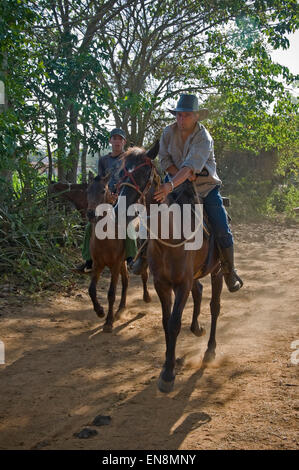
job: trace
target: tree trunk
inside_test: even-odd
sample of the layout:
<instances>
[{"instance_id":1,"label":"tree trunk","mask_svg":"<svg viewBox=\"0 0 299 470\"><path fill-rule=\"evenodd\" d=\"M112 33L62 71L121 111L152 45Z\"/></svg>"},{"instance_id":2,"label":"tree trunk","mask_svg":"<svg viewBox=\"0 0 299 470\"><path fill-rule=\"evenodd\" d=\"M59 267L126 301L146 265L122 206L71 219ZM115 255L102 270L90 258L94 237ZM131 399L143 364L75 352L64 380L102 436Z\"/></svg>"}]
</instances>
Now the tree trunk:
<instances>
[{"instance_id":1,"label":"tree trunk","mask_svg":"<svg viewBox=\"0 0 299 470\"><path fill-rule=\"evenodd\" d=\"M46 133L45 135L47 148L48 164L48 180L49 184L52 180L53 174L53 161L51 148L49 140L48 127L48 121L46 118L45 125L46 129Z\"/></svg>"},{"instance_id":2,"label":"tree trunk","mask_svg":"<svg viewBox=\"0 0 299 470\"><path fill-rule=\"evenodd\" d=\"M77 179L77 173L79 157L80 137L77 127L78 123L78 110L75 109L74 105L71 105L70 110L70 138L71 142L70 147L70 151L68 156L67 161L68 170L66 176L67 181L71 183L76 183Z\"/></svg>"},{"instance_id":3,"label":"tree trunk","mask_svg":"<svg viewBox=\"0 0 299 470\"><path fill-rule=\"evenodd\" d=\"M87 183L87 175L86 160L88 149L88 145L85 143L84 143L81 155L81 167L82 179L82 183Z\"/></svg>"},{"instance_id":4,"label":"tree trunk","mask_svg":"<svg viewBox=\"0 0 299 470\"><path fill-rule=\"evenodd\" d=\"M6 191L7 193L7 190L12 189L12 170L8 169L4 167L4 168L0 169L0 178L4 180L5 181ZM5 89L5 82L1 82L0 85L1 85L1 89L0 91L3 93L2 98L3 98L0 103L0 113L4 113L8 110L9 106L8 101L8 96ZM4 55L2 63L2 76L3 76L5 80L8 74L8 69L7 56L5 52L4 51ZM1 192L0 197L2 199L4 198L6 194ZM15 154L9 158L11 158L15 159Z\"/></svg>"},{"instance_id":5,"label":"tree trunk","mask_svg":"<svg viewBox=\"0 0 299 470\"><path fill-rule=\"evenodd\" d=\"M58 181L65 182L66 180L66 126L67 122L66 117L67 113L66 113L65 109L57 109L56 113L57 127L57 159L58 177Z\"/></svg>"}]
</instances>

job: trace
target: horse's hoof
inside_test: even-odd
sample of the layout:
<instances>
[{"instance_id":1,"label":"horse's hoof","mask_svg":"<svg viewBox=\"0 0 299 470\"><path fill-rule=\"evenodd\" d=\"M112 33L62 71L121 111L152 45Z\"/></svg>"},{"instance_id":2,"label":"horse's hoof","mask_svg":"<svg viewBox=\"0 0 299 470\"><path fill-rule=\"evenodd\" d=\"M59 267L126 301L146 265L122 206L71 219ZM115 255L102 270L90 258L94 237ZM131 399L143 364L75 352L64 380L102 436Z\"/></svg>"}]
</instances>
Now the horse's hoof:
<instances>
[{"instance_id":1,"label":"horse's hoof","mask_svg":"<svg viewBox=\"0 0 299 470\"><path fill-rule=\"evenodd\" d=\"M191 324L191 331L195 336L200 337L205 335L206 333L206 332L205 328L201 327L197 326L199 325L193 326Z\"/></svg>"},{"instance_id":2,"label":"horse's hoof","mask_svg":"<svg viewBox=\"0 0 299 470\"><path fill-rule=\"evenodd\" d=\"M105 317L105 314L103 308L98 308L100 309L95 310L96 313L99 318L101 318Z\"/></svg>"},{"instance_id":3,"label":"horse's hoof","mask_svg":"<svg viewBox=\"0 0 299 470\"><path fill-rule=\"evenodd\" d=\"M161 392L166 393L170 393L173 389L175 380L170 381L166 381L162 379L162 373L161 373L158 380L158 387Z\"/></svg>"},{"instance_id":4,"label":"horse's hoof","mask_svg":"<svg viewBox=\"0 0 299 470\"><path fill-rule=\"evenodd\" d=\"M103 332L107 333L111 333L113 329L112 325L108 324L104 324L103 327Z\"/></svg>"},{"instance_id":5,"label":"horse's hoof","mask_svg":"<svg viewBox=\"0 0 299 470\"><path fill-rule=\"evenodd\" d=\"M209 351L208 349L205 353L204 357L202 363L203 361L203 365L206 365L214 361L216 356L216 355L214 351Z\"/></svg>"},{"instance_id":6,"label":"horse's hoof","mask_svg":"<svg viewBox=\"0 0 299 470\"><path fill-rule=\"evenodd\" d=\"M124 312L125 308L126 307L122 307L120 308L116 311L116 312L114 316L114 319L117 320L119 319L121 314Z\"/></svg>"},{"instance_id":7,"label":"horse's hoof","mask_svg":"<svg viewBox=\"0 0 299 470\"><path fill-rule=\"evenodd\" d=\"M145 294L147 295L144 295L143 299L145 303L150 303L151 302L151 298L149 294Z\"/></svg>"},{"instance_id":8,"label":"horse's hoof","mask_svg":"<svg viewBox=\"0 0 299 470\"><path fill-rule=\"evenodd\" d=\"M180 368L184 366L185 364L185 358L183 357L181 358L176 358L176 367L180 367Z\"/></svg>"}]
</instances>

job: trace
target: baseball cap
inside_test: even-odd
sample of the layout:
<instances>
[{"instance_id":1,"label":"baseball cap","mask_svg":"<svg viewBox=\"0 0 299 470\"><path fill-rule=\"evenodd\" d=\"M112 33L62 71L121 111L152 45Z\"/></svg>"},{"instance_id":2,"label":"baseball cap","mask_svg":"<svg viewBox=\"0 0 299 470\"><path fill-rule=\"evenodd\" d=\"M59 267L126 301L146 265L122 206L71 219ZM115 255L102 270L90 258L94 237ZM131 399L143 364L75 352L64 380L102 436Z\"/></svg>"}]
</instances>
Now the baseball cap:
<instances>
[{"instance_id":1,"label":"baseball cap","mask_svg":"<svg viewBox=\"0 0 299 470\"><path fill-rule=\"evenodd\" d=\"M119 128L114 128L110 133L110 138L115 135L119 135L120 136L124 139L126 139L126 135L124 131L125 130L123 130Z\"/></svg>"}]
</instances>

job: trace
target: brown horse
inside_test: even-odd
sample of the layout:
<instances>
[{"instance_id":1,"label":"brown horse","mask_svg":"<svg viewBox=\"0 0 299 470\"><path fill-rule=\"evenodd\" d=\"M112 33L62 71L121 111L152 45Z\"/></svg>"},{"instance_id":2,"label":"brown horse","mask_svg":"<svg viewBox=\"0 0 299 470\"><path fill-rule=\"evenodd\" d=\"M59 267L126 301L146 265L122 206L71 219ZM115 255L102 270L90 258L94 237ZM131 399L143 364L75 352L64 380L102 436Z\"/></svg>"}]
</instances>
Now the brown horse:
<instances>
[{"instance_id":1,"label":"brown horse","mask_svg":"<svg viewBox=\"0 0 299 470\"><path fill-rule=\"evenodd\" d=\"M101 217L96 217L96 208L101 204L112 204L114 201L108 188L107 184L110 174L107 177L97 176L88 188L87 193L88 206L87 215L92 225L92 233L90 243L90 250L93 263L91 281L89 288L89 294L93 303L94 310L99 317L105 317L104 310L97 299L96 286L101 273L106 266L110 269L111 277L110 285L108 293L108 302L109 306L106 320L103 329L106 332L111 332L113 328L113 322L119 315L126 305L126 299L128 284L128 275L125 258L125 239L117 239L117 226L115 231L116 239L111 239L107 238L103 239L96 238L96 224ZM113 311L115 299L117 282L120 274L121 275L122 285L122 290L120 303L115 316ZM146 267L141 274L143 285L143 299L146 303L151 301L147 287L148 275L148 271Z\"/></svg>"},{"instance_id":2,"label":"brown horse","mask_svg":"<svg viewBox=\"0 0 299 470\"><path fill-rule=\"evenodd\" d=\"M211 329L207 349L205 353L203 363L207 363L215 358L216 342L215 338L217 320L220 310L220 302L223 280L218 251L213 235L203 238L203 244L199 250L184 250L185 241L183 235L180 241L172 236L173 228L173 220L170 216L169 221L170 236L166 243L162 238L154 239L149 239L147 251L148 264L153 275L155 289L161 302L163 317L163 324L166 342L166 360L163 366L158 382L159 391L167 393L172 390L175 378L175 351L177 338L180 331L182 314L191 290L194 304L191 331L197 336L204 334L204 330L199 326L198 321L202 296L202 286L197 279L211 274L212 296L210 303L211 319ZM124 175L120 184L120 196L126 196L126 206L136 203L137 200L141 201L141 193L145 197L144 191L149 191L148 184L150 178L153 182L150 187L155 185L156 179L151 176L155 168L144 149L134 148L128 150L123 156ZM192 184L187 180L168 196L168 205L174 203L179 204L181 208L183 204L196 204L198 200ZM156 200L152 200L151 204L157 204ZM172 303L172 291L174 295L174 303ZM195 221L193 217L193 227L195 227ZM158 222L161 226L161 216Z\"/></svg>"},{"instance_id":3,"label":"brown horse","mask_svg":"<svg viewBox=\"0 0 299 470\"><path fill-rule=\"evenodd\" d=\"M57 182L58 183L52 182L49 186L48 190L50 195L57 197L63 201L67 201L71 203L80 213L83 222L86 222L87 199L87 195L86 193L88 185L87 183L77 184Z\"/></svg>"}]
</instances>

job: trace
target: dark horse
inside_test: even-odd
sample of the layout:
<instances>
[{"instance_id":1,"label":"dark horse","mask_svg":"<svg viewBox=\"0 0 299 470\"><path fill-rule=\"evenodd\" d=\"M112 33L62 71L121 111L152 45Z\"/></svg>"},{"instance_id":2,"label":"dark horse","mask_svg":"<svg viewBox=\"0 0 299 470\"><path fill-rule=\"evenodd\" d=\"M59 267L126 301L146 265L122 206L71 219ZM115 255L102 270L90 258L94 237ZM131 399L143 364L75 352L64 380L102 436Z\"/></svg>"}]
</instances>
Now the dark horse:
<instances>
[{"instance_id":1,"label":"dark horse","mask_svg":"<svg viewBox=\"0 0 299 470\"><path fill-rule=\"evenodd\" d=\"M182 314L191 290L194 304L191 331L197 336L204 334L204 330L199 326L198 321L202 296L202 286L197 279L211 274L212 296L210 303L211 319L211 329L207 349L205 353L203 363L205 364L215 359L216 342L215 337L217 320L220 310L220 302L223 280L218 251L212 234L203 238L203 244L199 250L184 250L184 236L179 240L171 235L174 227L172 225L173 219L169 218L169 229L170 236L166 243L161 239L149 239L147 251L147 256L150 269L153 275L154 285L162 306L163 320L166 343L166 360L163 366L158 382L158 386L161 391L166 393L172 390L175 378L175 350L177 338L180 331ZM120 196L126 196L126 203L127 207L139 200L148 196L151 190L156 184L157 179L151 176L156 170L152 160L148 158L148 154L142 149L136 147L128 150L123 157L123 175L120 186ZM192 184L187 181L181 185L172 193L168 197L168 204L177 203L181 206L185 203L194 205L198 201ZM152 199L151 204L157 204L156 200ZM174 303L172 303L172 291L174 295ZM152 182L149 189L149 180Z\"/></svg>"},{"instance_id":2,"label":"dark horse","mask_svg":"<svg viewBox=\"0 0 299 470\"><path fill-rule=\"evenodd\" d=\"M116 238L112 239L108 238L100 239L96 236L96 225L100 218L96 216L96 208L101 204L113 204L114 200L107 186L110 175L104 177L98 175L89 186L87 192L88 206L87 215L92 225L92 231L90 243L90 251L93 263L92 268L91 282L89 288L89 292L96 314L100 317L105 317L104 311L97 298L96 286L101 273L106 266L110 269L111 279L108 295L108 299L109 307L107 317L103 329L106 332L111 332L113 328L113 323L120 313L126 307L126 299L128 284L128 275L125 258L125 239L117 239L117 226L115 226L116 232L115 231ZM143 285L143 300L150 303L151 299L147 287L148 275L148 271L146 267L141 274ZM115 316L113 309L115 300L116 290L119 274L121 274L122 286L121 300Z\"/></svg>"},{"instance_id":3,"label":"dark horse","mask_svg":"<svg viewBox=\"0 0 299 470\"><path fill-rule=\"evenodd\" d=\"M48 190L49 194L60 199L61 200L70 202L80 213L83 222L86 222L87 199L87 195L86 193L88 185L87 183L78 184L57 182L58 183L52 182L49 186Z\"/></svg>"}]
</instances>

